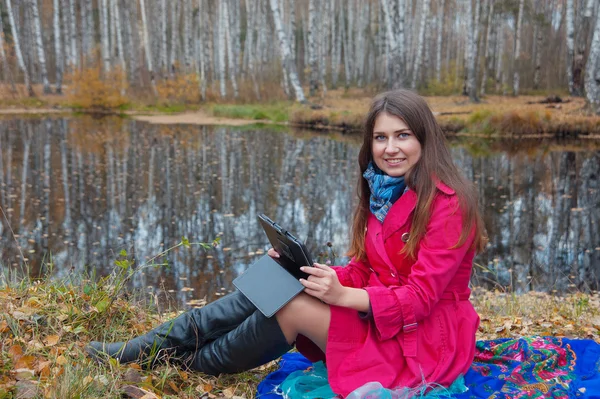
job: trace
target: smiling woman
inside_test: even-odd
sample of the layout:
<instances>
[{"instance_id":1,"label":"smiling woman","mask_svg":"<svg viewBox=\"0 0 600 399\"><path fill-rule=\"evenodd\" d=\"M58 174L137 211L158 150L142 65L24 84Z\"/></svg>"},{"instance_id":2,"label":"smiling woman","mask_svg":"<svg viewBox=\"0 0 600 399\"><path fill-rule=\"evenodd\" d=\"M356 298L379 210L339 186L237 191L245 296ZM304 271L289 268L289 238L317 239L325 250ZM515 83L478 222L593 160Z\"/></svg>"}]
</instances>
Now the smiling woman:
<instances>
[{"instance_id":1,"label":"smiling woman","mask_svg":"<svg viewBox=\"0 0 600 399\"><path fill-rule=\"evenodd\" d=\"M127 362L138 360L153 362L159 352L167 353L187 367L210 374L235 373L258 366L287 352L295 344L299 351L312 361L326 360L329 384L335 393L344 396L368 382L377 381L387 388L410 387L433 384L450 385L469 369L475 352L475 339L479 318L469 300L469 280L476 252L483 247L484 233L473 189L461 175L452 160L440 128L424 100L412 91L398 90L381 94L374 99L365 124L364 139L359 154L360 177L358 185L359 203L355 210L349 264L343 267L320 264L301 268L309 277L300 279L305 291L294 298L271 318L266 318L241 292L235 292L198 309L194 309L131 341L108 344L92 341L87 350L94 357L105 355ZM278 254L271 249L268 255L277 258Z\"/></svg>"}]
</instances>

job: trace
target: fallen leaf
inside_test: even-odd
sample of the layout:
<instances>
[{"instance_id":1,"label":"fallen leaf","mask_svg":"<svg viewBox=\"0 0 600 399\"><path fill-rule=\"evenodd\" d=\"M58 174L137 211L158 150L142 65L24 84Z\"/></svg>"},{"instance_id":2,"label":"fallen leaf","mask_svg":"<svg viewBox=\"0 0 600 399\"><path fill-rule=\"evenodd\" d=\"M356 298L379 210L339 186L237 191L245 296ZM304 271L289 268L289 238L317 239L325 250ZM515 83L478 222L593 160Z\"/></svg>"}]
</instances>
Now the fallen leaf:
<instances>
[{"instance_id":1,"label":"fallen leaf","mask_svg":"<svg viewBox=\"0 0 600 399\"><path fill-rule=\"evenodd\" d=\"M66 358L62 355L61 355L57 357L56 362L58 364L62 366L66 365L68 362Z\"/></svg>"},{"instance_id":2,"label":"fallen leaf","mask_svg":"<svg viewBox=\"0 0 600 399\"><path fill-rule=\"evenodd\" d=\"M16 344L15 344L8 349L8 353L9 357L11 357L12 360L15 361L23 355L23 349L20 345Z\"/></svg>"},{"instance_id":3,"label":"fallen leaf","mask_svg":"<svg viewBox=\"0 0 600 399\"><path fill-rule=\"evenodd\" d=\"M58 335L49 335L51 336L47 336L43 341L46 346L53 346L57 344L59 342L60 338Z\"/></svg>"},{"instance_id":4,"label":"fallen leaf","mask_svg":"<svg viewBox=\"0 0 600 399\"><path fill-rule=\"evenodd\" d=\"M592 326L593 325L596 329L600 330L600 316L596 316L591 319Z\"/></svg>"},{"instance_id":5,"label":"fallen leaf","mask_svg":"<svg viewBox=\"0 0 600 399\"><path fill-rule=\"evenodd\" d=\"M130 398L137 399L158 399L158 396L153 393L138 387L131 385L127 385L122 388L125 395Z\"/></svg>"},{"instance_id":6,"label":"fallen leaf","mask_svg":"<svg viewBox=\"0 0 600 399\"><path fill-rule=\"evenodd\" d=\"M0 333L8 332L9 330L8 324L6 320L2 320L0 323Z\"/></svg>"},{"instance_id":7,"label":"fallen leaf","mask_svg":"<svg viewBox=\"0 0 600 399\"><path fill-rule=\"evenodd\" d=\"M235 393L233 389L234 388L227 388L222 391L223 395L227 398L233 398L233 397Z\"/></svg>"},{"instance_id":8,"label":"fallen leaf","mask_svg":"<svg viewBox=\"0 0 600 399\"><path fill-rule=\"evenodd\" d=\"M29 355L25 356L21 356L18 360L14 362L14 368L17 369L25 368L29 369L33 369L33 365L36 359L35 356Z\"/></svg>"}]
</instances>

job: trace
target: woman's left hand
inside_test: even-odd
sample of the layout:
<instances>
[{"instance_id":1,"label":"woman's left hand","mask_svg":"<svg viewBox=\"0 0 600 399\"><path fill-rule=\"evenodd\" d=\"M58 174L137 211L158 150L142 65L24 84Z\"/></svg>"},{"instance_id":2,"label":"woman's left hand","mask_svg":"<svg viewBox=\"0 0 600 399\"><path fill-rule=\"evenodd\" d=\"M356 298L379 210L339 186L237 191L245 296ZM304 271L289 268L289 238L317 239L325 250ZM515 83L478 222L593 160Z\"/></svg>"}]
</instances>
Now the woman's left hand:
<instances>
[{"instance_id":1,"label":"woman's left hand","mask_svg":"<svg viewBox=\"0 0 600 399\"><path fill-rule=\"evenodd\" d=\"M330 267L324 264L314 263L313 267L307 266L301 267L301 270L309 275L308 279L300 279L300 281L305 287L305 292L310 295L315 297L330 305L339 305L342 301L343 296L345 293L345 287L341 284L335 271Z\"/></svg>"}]
</instances>

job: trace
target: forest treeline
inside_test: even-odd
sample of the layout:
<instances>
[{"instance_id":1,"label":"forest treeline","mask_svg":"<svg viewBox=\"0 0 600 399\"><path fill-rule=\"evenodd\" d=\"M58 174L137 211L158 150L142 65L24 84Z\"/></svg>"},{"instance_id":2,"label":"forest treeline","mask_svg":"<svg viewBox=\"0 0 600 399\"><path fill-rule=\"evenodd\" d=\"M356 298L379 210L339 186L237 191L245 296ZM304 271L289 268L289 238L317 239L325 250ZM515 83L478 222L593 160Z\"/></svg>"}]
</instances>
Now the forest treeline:
<instances>
[{"instance_id":1,"label":"forest treeline","mask_svg":"<svg viewBox=\"0 0 600 399\"><path fill-rule=\"evenodd\" d=\"M600 0L202 0L0 0L0 54L3 80L16 93L16 84L24 83L30 95L35 95L31 84L42 84L44 93L62 93L63 80L89 69L99 70L106 82L124 81L129 88L157 94L157 84L184 79L185 91L197 93L197 99L234 98L265 100L284 95L302 102L306 96L322 95L326 90L339 87L408 87L432 94L466 94L474 102L487 93L518 95L524 91L568 90L571 96L585 96L594 111L600 112Z\"/></svg>"}]
</instances>

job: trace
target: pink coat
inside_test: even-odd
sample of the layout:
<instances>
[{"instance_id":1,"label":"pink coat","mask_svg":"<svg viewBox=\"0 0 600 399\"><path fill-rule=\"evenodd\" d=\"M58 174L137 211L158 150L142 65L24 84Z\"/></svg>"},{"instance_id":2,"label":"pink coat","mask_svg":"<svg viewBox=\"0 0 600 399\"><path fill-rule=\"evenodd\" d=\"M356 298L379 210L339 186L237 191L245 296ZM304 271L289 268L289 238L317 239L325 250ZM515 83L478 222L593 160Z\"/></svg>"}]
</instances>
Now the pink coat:
<instances>
[{"instance_id":1,"label":"pink coat","mask_svg":"<svg viewBox=\"0 0 600 399\"><path fill-rule=\"evenodd\" d=\"M407 239L417 199L416 193L408 189L391 208L382 225L373 215L369 216L365 245L368 261L362 262L354 259L345 267L335 268L342 285L368 290L372 312L368 316L353 309L331 306L331 322L328 335L326 358L329 382L333 391L345 397L352 391L368 382L377 381L387 388L415 387L423 383L436 383L448 386L461 374L466 373L473 361L475 349L475 336L479 323L479 317L469 300L470 290L468 286L475 252L472 247L474 232L461 247L451 249L457 242L461 232L462 223L458 200L453 190L439 182L425 236L418 245L416 261L400 253ZM305 337L299 336L296 344L299 351L313 361L325 360L322 351Z\"/></svg>"}]
</instances>

